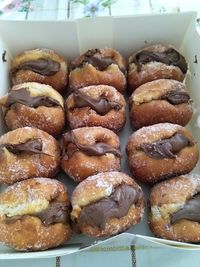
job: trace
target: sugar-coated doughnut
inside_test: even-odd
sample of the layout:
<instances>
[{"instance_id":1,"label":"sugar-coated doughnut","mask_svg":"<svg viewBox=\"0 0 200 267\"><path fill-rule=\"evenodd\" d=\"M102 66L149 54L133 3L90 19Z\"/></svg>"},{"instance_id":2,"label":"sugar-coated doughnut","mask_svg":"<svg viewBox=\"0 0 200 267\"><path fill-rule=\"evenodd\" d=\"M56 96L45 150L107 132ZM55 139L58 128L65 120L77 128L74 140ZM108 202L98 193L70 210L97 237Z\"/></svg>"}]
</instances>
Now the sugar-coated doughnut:
<instances>
[{"instance_id":1,"label":"sugar-coated doughnut","mask_svg":"<svg viewBox=\"0 0 200 267\"><path fill-rule=\"evenodd\" d=\"M185 128L179 125L167 123L162 123L144 127L136 131L129 137L126 148L130 169L134 177L143 182L152 183L168 178L188 173L195 167L199 157L198 147L191 133Z\"/></svg>"},{"instance_id":2,"label":"sugar-coated doughnut","mask_svg":"<svg viewBox=\"0 0 200 267\"><path fill-rule=\"evenodd\" d=\"M63 136L62 148L63 146L61 165L63 170L73 179L77 182L79 182L83 180L89 176L96 174L100 172L113 171L120 170L120 159L121 161L120 142L118 136L113 132L105 128L99 127L85 127L77 129L65 133Z\"/></svg>"},{"instance_id":3,"label":"sugar-coated doughnut","mask_svg":"<svg viewBox=\"0 0 200 267\"><path fill-rule=\"evenodd\" d=\"M8 187L4 192L0 193L0 241L17 250L26 251L34 251L45 250L49 248L56 247L65 242L70 237L71 233L69 222L70 204L67 189L63 184L54 179L42 178L32 178L27 180L15 183L14 185Z\"/></svg>"},{"instance_id":4,"label":"sugar-coated doughnut","mask_svg":"<svg viewBox=\"0 0 200 267\"><path fill-rule=\"evenodd\" d=\"M126 103L124 97L113 87L105 85L98 85L96 86L90 86L78 89L69 96L66 101L66 110L67 120L69 125L71 129L87 126L101 126L117 132L122 129L125 124L126 120L125 111L125 107Z\"/></svg>"},{"instance_id":5,"label":"sugar-coated doughnut","mask_svg":"<svg viewBox=\"0 0 200 267\"><path fill-rule=\"evenodd\" d=\"M124 93L126 86L126 64L125 60L119 52L113 49L109 48L105 48L101 49L91 49L87 51L83 54L71 62L71 67L72 69L69 75L69 85L72 91L82 87L93 85L97 85L102 84L109 85L115 87L120 93Z\"/></svg>"},{"instance_id":6,"label":"sugar-coated doughnut","mask_svg":"<svg viewBox=\"0 0 200 267\"><path fill-rule=\"evenodd\" d=\"M167 79L160 79L143 84L134 91L129 100L130 108L130 120L135 130L142 127L159 123L166 122L177 124L184 126L188 123L192 116L192 102L184 84L175 80Z\"/></svg>"},{"instance_id":7,"label":"sugar-coated doughnut","mask_svg":"<svg viewBox=\"0 0 200 267\"><path fill-rule=\"evenodd\" d=\"M131 93L138 87L144 83L158 79L172 79L177 80L182 82L184 79L188 69L188 66L184 56L179 53L172 45L168 44L155 44L150 46L149 46L142 49L133 54L129 59L128 78L128 89Z\"/></svg>"},{"instance_id":8,"label":"sugar-coated doughnut","mask_svg":"<svg viewBox=\"0 0 200 267\"><path fill-rule=\"evenodd\" d=\"M50 49L42 48L36 48L38 49L28 50L14 57L11 63L10 74L13 84L19 84L27 82L36 82L50 85L56 90L62 94L66 93L67 82L68 84L68 68L67 63L63 57L59 55L54 51Z\"/></svg>"},{"instance_id":9,"label":"sugar-coated doughnut","mask_svg":"<svg viewBox=\"0 0 200 267\"><path fill-rule=\"evenodd\" d=\"M144 202L143 193L141 189L134 180L124 173L118 172L104 172L87 178L78 185L72 194L71 202L72 204L71 220L75 223L82 233L91 236L108 236L117 234L126 230L140 221L144 211Z\"/></svg>"},{"instance_id":10,"label":"sugar-coated doughnut","mask_svg":"<svg viewBox=\"0 0 200 267\"><path fill-rule=\"evenodd\" d=\"M152 231L155 235L162 238L185 242L200 243L200 176L196 174L189 174L181 176L164 181L158 184L153 187L150 194L149 205L149 224Z\"/></svg>"},{"instance_id":11,"label":"sugar-coated doughnut","mask_svg":"<svg viewBox=\"0 0 200 267\"><path fill-rule=\"evenodd\" d=\"M33 177L54 177L60 168L60 148L58 142L52 136L45 132L36 128L27 127L23 127L9 132L5 134L0 137L0 183L12 184L18 181L27 179Z\"/></svg>"},{"instance_id":12,"label":"sugar-coated doughnut","mask_svg":"<svg viewBox=\"0 0 200 267\"><path fill-rule=\"evenodd\" d=\"M61 95L50 86L33 82L25 83L13 86L12 90L6 95L0 98L0 104L2 107L7 127L11 130L26 126L35 127L45 131L52 135L57 135L61 133L64 127L65 123L64 101Z\"/></svg>"}]
</instances>

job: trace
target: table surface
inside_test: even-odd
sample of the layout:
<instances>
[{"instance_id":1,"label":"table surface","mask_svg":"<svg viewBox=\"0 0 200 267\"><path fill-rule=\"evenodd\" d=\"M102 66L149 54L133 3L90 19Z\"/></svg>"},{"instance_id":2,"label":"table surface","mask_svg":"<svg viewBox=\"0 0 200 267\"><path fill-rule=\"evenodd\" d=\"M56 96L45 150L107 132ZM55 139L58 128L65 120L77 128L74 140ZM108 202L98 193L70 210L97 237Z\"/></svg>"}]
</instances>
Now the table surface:
<instances>
[{"instance_id":1,"label":"table surface","mask_svg":"<svg viewBox=\"0 0 200 267\"><path fill-rule=\"evenodd\" d=\"M47 259L21 260L0 260L0 267L41 267L100 267L123 267L139 267L158 266L165 267L177 266L177 262L181 266L187 266L199 267L200 257L200 253L197 251L188 251L160 246L154 246L143 240L141 240L139 245L131 245L129 246L118 244L111 246L100 245L97 248L61 257ZM89 11L83 4L76 4L72 1L60 0L53 0L49 1L45 0L22 1L18 0L12 1L0 1L0 19L17 20L61 20L82 18L86 16L104 16L127 15L164 12L176 12L194 10L198 12L198 17L200 17L200 0L148 0L119 0L110 6L99 10L94 14ZM13 6L8 5L12 3L17 4ZM92 1L93 3L98 1Z\"/></svg>"},{"instance_id":2,"label":"table surface","mask_svg":"<svg viewBox=\"0 0 200 267\"><path fill-rule=\"evenodd\" d=\"M108 16L142 14L154 13L175 12L181 12L185 11L194 10L198 12L198 17L200 17L200 4L199 0L130 0L113 0L109 1L114 3L110 5L107 4L107 7L103 7L102 2L110 2L103 0L90 0L90 4L86 4L74 3L78 1L76 0L16 0L0 0L0 18L4 19L33 20L57 20L74 19L81 18L87 16Z\"/></svg>"}]
</instances>

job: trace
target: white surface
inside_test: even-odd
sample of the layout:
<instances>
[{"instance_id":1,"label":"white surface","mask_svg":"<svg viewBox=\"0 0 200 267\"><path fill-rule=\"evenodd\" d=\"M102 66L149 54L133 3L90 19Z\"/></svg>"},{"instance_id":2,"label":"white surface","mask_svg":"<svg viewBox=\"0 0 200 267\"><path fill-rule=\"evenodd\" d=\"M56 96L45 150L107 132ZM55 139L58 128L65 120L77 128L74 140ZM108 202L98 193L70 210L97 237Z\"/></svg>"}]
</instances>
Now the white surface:
<instances>
[{"instance_id":1,"label":"white surface","mask_svg":"<svg viewBox=\"0 0 200 267\"><path fill-rule=\"evenodd\" d=\"M200 79L200 74L198 71L198 64L194 63L195 54L200 61L200 39L195 29L195 25L196 13L186 13L182 14L174 14L138 16L122 18L123 17L112 17L92 19L84 19L76 21L56 22L26 22L0 21L0 30L2 43L0 41L0 55L6 49L8 62L0 62L0 68L1 72L0 79L0 95L2 95L8 90L8 75L9 59L11 56L30 48L39 47L49 47L64 55L69 61L82 52L91 47L110 46L119 50L126 57L138 49L148 44L159 42L167 42L173 44L185 55L190 67L191 76L187 77L187 84L194 102L196 112L192 122L191 127L198 142L199 130L196 120L200 113L200 100L198 94ZM44 252L32 253L19 253L9 250L4 247L0 247L0 259L6 259L51 257L49 256L63 255L74 252L74 246L69 250L67 246ZM145 215L143 222L129 230L129 234L118 236L114 240L120 242L122 237L129 245L130 239L134 244L135 240L141 240L132 234L146 235L150 243L152 235L147 226ZM126 164L126 160L124 148L128 137L132 132L129 125L129 120L127 114L127 124L120 134L122 151L124 155L123 169L126 173L128 169ZM81 246L88 246L94 244L96 238L89 238L82 235L75 235L67 244L81 244ZM171 242L160 240L155 240L163 244L186 246L182 243ZM68 186L72 191L75 184L69 180ZM148 188L144 188L147 198L148 196ZM112 241L109 238L104 245ZM198 164L196 170L200 169ZM191 243L190 247L194 246Z\"/></svg>"}]
</instances>

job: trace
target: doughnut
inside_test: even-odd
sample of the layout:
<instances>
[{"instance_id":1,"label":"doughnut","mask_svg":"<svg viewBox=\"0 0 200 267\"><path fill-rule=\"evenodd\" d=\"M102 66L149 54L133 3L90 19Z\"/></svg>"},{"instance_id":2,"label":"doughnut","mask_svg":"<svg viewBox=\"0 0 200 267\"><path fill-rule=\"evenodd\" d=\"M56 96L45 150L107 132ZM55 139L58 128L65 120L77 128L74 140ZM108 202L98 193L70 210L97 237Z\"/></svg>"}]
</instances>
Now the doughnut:
<instances>
[{"instance_id":1,"label":"doughnut","mask_svg":"<svg viewBox=\"0 0 200 267\"><path fill-rule=\"evenodd\" d=\"M173 79L182 82L184 79L188 69L187 63L183 55L180 54L172 45L168 44L155 44L144 48L138 51L129 57L128 80L128 89L131 93L138 87L143 84L154 80L161 79Z\"/></svg>"},{"instance_id":2,"label":"doughnut","mask_svg":"<svg viewBox=\"0 0 200 267\"><path fill-rule=\"evenodd\" d=\"M60 162L61 158L60 153L60 148L58 142L52 136L45 132L36 128L27 127L23 127L9 132L5 134L0 137L0 183L12 184L18 181L24 180L33 177L38 177L42 176L47 177L54 177L60 168Z\"/></svg>"},{"instance_id":3,"label":"doughnut","mask_svg":"<svg viewBox=\"0 0 200 267\"><path fill-rule=\"evenodd\" d=\"M52 135L57 135L61 133L63 129L65 124L65 120L64 101L61 95L51 87L52 86L31 82L30 83L26 83L15 85L9 93L1 98L0 99L0 104L2 107L7 127L11 130L27 126L34 127L38 128Z\"/></svg>"},{"instance_id":4,"label":"doughnut","mask_svg":"<svg viewBox=\"0 0 200 267\"><path fill-rule=\"evenodd\" d=\"M32 178L30 179L18 182L11 186L7 187L5 191L0 193L0 241L17 250L24 251L36 251L45 250L49 248L56 247L63 243L71 237L71 231L69 223L70 205L67 189L63 184L54 179L42 178Z\"/></svg>"},{"instance_id":5,"label":"doughnut","mask_svg":"<svg viewBox=\"0 0 200 267\"><path fill-rule=\"evenodd\" d=\"M63 135L63 146L61 164L62 168L74 181L79 182L83 180L89 176L99 173L99 172L114 171L120 170L120 161L121 157L120 146L120 142L118 136L113 132L105 128L99 127L85 127L77 129L64 133Z\"/></svg>"},{"instance_id":6,"label":"doughnut","mask_svg":"<svg viewBox=\"0 0 200 267\"><path fill-rule=\"evenodd\" d=\"M19 84L27 82L36 82L49 85L51 86L60 93L63 94L65 93L68 82L68 68L67 63L63 57L59 55L54 51L49 49L43 48L36 48L38 49L28 50L14 57L11 63L10 74L13 85Z\"/></svg>"},{"instance_id":7,"label":"doughnut","mask_svg":"<svg viewBox=\"0 0 200 267\"><path fill-rule=\"evenodd\" d=\"M177 124L184 126L188 123L192 116L192 105L191 101L190 96L187 92L184 84L175 80L165 79L161 79L149 82L148 82L140 86L134 91L129 100L130 108L130 120L132 125L134 129L138 129L144 126L147 126L159 123L166 122Z\"/></svg>"},{"instance_id":8,"label":"doughnut","mask_svg":"<svg viewBox=\"0 0 200 267\"><path fill-rule=\"evenodd\" d=\"M101 126L117 132L122 129L125 124L126 120L125 107L126 103L124 97L113 87L105 85L100 85L96 86L90 86L78 89L70 95L67 99L65 104L66 108L66 114L68 123L71 129L79 128L86 126Z\"/></svg>"},{"instance_id":9,"label":"doughnut","mask_svg":"<svg viewBox=\"0 0 200 267\"><path fill-rule=\"evenodd\" d=\"M143 192L136 182L126 174L119 172L103 172L89 177L80 183L75 189L72 194L71 200L72 206L71 218L74 224L76 224L80 231L84 234L98 237L115 235L126 230L140 221L144 211L144 203Z\"/></svg>"},{"instance_id":10,"label":"doughnut","mask_svg":"<svg viewBox=\"0 0 200 267\"><path fill-rule=\"evenodd\" d=\"M153 187L150 194L149 205L149 225L152 231L156 236L167 239L185 242L200 243L200 175L194 174L189 174L177 177L159 183Z\"/></svg>"},{"instance_id":11,"label":"doughnut","mask_svg":"<svg viewBox=\"0 0 200 267\"><path fill-rule=\"evenodd\" d=\"M124 93L126 86L126 64L125 60L119 52L115 50L110 48L105 48L101 49L95 48L97 49L91 49L87 51L83 54L75 59L71 63L71 70L69 76L69 85L72 91L76 90L82 87L93 85L97 85L102 84L109 85L115 87L120 93Z\"/></svg>"},{"instance_id":12,"label":"doughnut","mask_svg":"<svg viewBox=\"0 0 200 267\"><path fill-rule=\"evenodd\" d=\"M142 128L133 133L129 138L127 143L126 150L129 164L131 172L135 178L143 182L150 183L154 183L164 179L188 173L195 167L199 157L198 147L191 133L185 128L179 125L167 123L162 123Z\"/></svg>"}]
</instances>

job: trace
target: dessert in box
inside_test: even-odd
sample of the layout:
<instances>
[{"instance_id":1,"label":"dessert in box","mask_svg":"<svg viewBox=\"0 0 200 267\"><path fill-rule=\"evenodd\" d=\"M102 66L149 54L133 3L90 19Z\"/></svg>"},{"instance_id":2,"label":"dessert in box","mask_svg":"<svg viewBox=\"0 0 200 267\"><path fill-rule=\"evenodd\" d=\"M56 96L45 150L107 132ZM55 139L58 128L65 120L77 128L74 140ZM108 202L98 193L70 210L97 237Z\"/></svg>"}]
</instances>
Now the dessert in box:
<instances>
[{"instance_id":1,"label":"dessert in box","mask_svg":"<svg viewBox=\"0 0 200 267\"><path fill-rule=\"evenodd\" d=\"M187 246L186 243L179 243L175 241L169 241L165 239L155 239L147 224L146 212L141 223L138 223L143 213L143 198L139 187L128 176L117 172L119 171L119 159L121 158L122 171L132 177L135 175L140 179L140 173L136 164L129 158L130 165L132 166L133 175L130 174L126 158L125 147L127 146L128 157L135 153L133 148L138 140L129 139L129 145L127 145L129 135L133 134L129 119L129 113L127 108L125 125L123 96L114 98L119 93L112 86L111 82L106 83L103 88L98 81L94 86L81 81L81 75L78 88L73 84L80 67L82 68L86 62L96 68L85 68L84 71L100 72L102 68L112 72L115 70L121 75L122 89L117 89L122 92L124 90L124 60L121 55L127 59L144 47L151 47L152 44L170 44L177 49L171 47L166 51L159 47L158 51L152 51L158 54L163 52L168 54L170 48L170 56L177 58L178 50L181 53L178 55L183 60L182 56L184 56L189 66L189 72L186 74L185 64L174 66L175 76L159 77L155 79L173 78L179 80L179 82L165 83L166 88L162 89L164 92L160 92L160 96L153 100L159 102L174 99L169 88L174 86L181 88L175 92L176 103L171 103L171 106L166 108L173 108L173 105L184 105L185 121L180 115L181 111L176 111L175 121L156 121L156 123L180 123L182 126L165 125L166 130L164 133L161 131L158 138L164 139L164 144L173 148L173 151L165 151L169 159L169 165L178 151L188 149L183 156L185 161L178 165L180 170L171 170L170 177L185 174L190 171L198 174L198 150L196 140L198 142L198 83L200 78L197 71L200 39L195 29L196 14L192 12L182 14L149 15L149 16L85 19L78 21L67 21L67 22L18 22L0 21L1 43L0 44L2 56L4 54L0 65L1 97L1 105L4 105L7 110L12 104L7 99L12 99L12 92L24 90L24 86L15 85L13 91L8 93L8 88L11 88L9 74L11 62L14 56L21 54L23 56L24 51L31 50L32 52L26 56L29 57L29 64L26 64L22 59L19 64L15 62L15 70L11 72L14 83L18 84L23 82L25 84L26 92L24 93L35 96L37 90L46 92L46 87L43 89L35 85L35 82L42 82L36 79L45 74L48 76L49 72L34 76L34 80L23 80L24 74L31 65L32 70L37 70L46 66L46 61L40 62L39 67L34 65L35 48L48 48L43 52L46 58L47 49L56 50L55 57L60 54L69 62L74 60L72 71L74 76L68 83L73 90L70 101L67 99L67 116L70 123L73 118L73 109L77 109L78 117L80 111L98 106L95 112L106 120L97 125L92 123L98 118L89 119L92 121L90 125L82 124L81 127L96 126L100 135L104 136L106 133L109 137L109 143L107 139L98 141L104 143L92 149L92 153L95 153L95 157L100 153L112 154L110 161L106 161L105 170L100 171L113 171L109 173L103 173L88 177L78 177L79 180L86 179L78 185L65 174L56 176L57 166L44 176L59 177L59 181L65 184L72 195L72 204L71 220L77 221L81 232L91 236L81 234L75 234L65 244L52 250L30 253L27 252L16 252L3 245L0 247L0 258L49 257L50 256L64 255L75 251L85 246L93 246L96 241L112 242L112 240L122 240L129 245L132 242L137 244L137 239L144 238L154 242ZM84 143L84 135L89 132L92 140L97 133L91 133L87 128L75 129L76 126L71 126L75 130L66 132L64 136L65 148L62 156L62 167L75 180L76 173L70 174L67 157L84 153L90 156L83 158L87 164L89 165L87 157L94 157L91 153L91 142ZM51 89L48 98L42 99L42 108L53 110L51 116L54 117L54 114L61 118L60 125L47 125L47 131L56 137L63 129L63 96ZM150 125L155 123L154 121L146 125L139 121L136 123L136 128L147 126L146 130L137 130L138 137L141 137L140 153L154 161L158 154L152 153L152 149L163 144L155 144L156 140L148 134L155 130L149 130L151 127L157 128ZM98 210L100 215L102 211L101 207L119 199L119 195L130 196L127 211L127 206L123 212L103 213L102 221L97 217L95 222L86 216ZM23 118L29 112L29 107L26 106L26 110L21 110L24 102L19 105L20 114L14 113L10 115L16 119L9 119L9 112L4 112L6 114L6 123L11 130L20 131L23 126L35 126L41 128L34 139L38 139L37 136L43 136L41 133L44 129L28 119L27 122L31 125L23 125L23 119L16 125L16 121L20 116ZM92 187L91 184L104 184L109 182L106 179L110 176L109 188L115 188L103 194L101 190L100 199L93 198L88 188ZM190 238L177 239L165 234L158 226L160 222L156 221L153 211L150 216L151 228L156 235L182 241L196 241ZM30 151L31 155L27 156L35 158L35 152L42 158L55 156L49 155L53 149L50 144L49 150L44 151L38 144ZM130 65L136 63L137 67L149 63L151 65L150 48L146 54L138 59L131 58ZM17 141L8 145L4 139L2 145L11 152L16 154L16 159L19 151L23 151L24 148L19 148ZM104 109L103 114L97 99L102 96L102 90L106 97L110 92L114 92L107 103L103 100ZM137 105L138 95L136 92L140 90L134 87L143 86L142 83L130 86L132 91L134 90L132 101ZM66 63L64 64L63 58L59 58L60 64L59 66L54 61L49 63L53 65L57 73L61 70L59 67L62 65L66 72ZM163 170L155 178L153 174L150 178L151 181L166 179L168 175ZM152 190L150 203L152 206L163 201L153 197L157 189ZM173 210L174 212L172 223L184 217L179 210ZM112 52L115 57L111 62L105 49L105 54L102 52L101 48L108 47L113 48L107 51ZM120 125L109 124L110 120L107 115L111 111ZM150 185L141 184L146 201L149 195ZM42 250L62 243L62 238L58 239L53 246L50 239L49 243L43 245ZM186 214L189 206L196 203L198 197L191 201L184 199ZM79 211L79 204L82 200L81 194L87 196L87 204L84 204ZM166 69L169 70L173 68L171 65L175 64L166 58L162 64L170 65ZM61 227L60 231L64 231L67 240L70 235L70 229ZM3 241L13 246L24 249L12 239L12 242L6 242L6 238ZM121 154L119 149L119 143L116 134L110 130L118 132L121 141ZM120 234L118 236L110 238L107 236L127 230L127 233ZM31 181L31 175L22 179L28 179L18 183L28 183ZM119 183L112 182L112 176L117 176L120 181ZM7 131L3 123L1 124L1 135ZM190 120L192 114L190 97L194 100L192 119ZM172 145L176 140L180 140L179 148ZM186 74L186 87L180 83ZM109 224L105 223L109 216L113 217ZM30 250L36 250L33 243L30 243ZM75 125L78 119L80 124L82 121L81 117L76 119L73 125ZM80 136L78 140L74 137L80 130ZM6 189L11 192L15 189L15 183L10 189ZM63 225L59 218L55 225ZM63 89L55 88L64 95ZM16 217L14 220L15 223L22 218ZM103 61L103 67L99 66L99 61ZM190 120L190 124L186 128L183 127ZM13 222L9 217L9 228ZM111 127L109 131L101 127ZM60 162L60 154L55 157ZM9 136L3 135L3 138L7 140ZM144 82L154 83L151 79ZM162 162L165 161L165 156L162 155ZM84 53L89 50L95 53ZM200 248L198 245L187 245ZM38 116L44 115L42 110ZM194 190L190 194L199 193ZM73 152L69 151L69 147L72 147ZM98 78L106 81L105 77ZM76 165L77 158L72 165ZM22 216L25 224L27 220ZM179 178L181 181L188 178ZM82 82L83 89L79 87ZM67 84L67 79L62 82ZM190 166L185 169L190 161ZM98 190L94 195L98 196ZM160 60L153 58L156 62ZM125 101L128 103L128 96ZM41 108L36 105L34 108ZM83 58L79 57L83 53ZM70 92L68 88L67 96ZM26 135L24 131L23 139ZM177 161L183 161L178 158ZM117 220L122 223L116 223ZM52 76L57 74L51 73Z\"/></svg>"}]
</instances>

